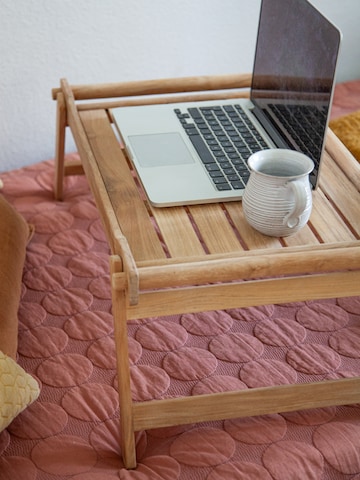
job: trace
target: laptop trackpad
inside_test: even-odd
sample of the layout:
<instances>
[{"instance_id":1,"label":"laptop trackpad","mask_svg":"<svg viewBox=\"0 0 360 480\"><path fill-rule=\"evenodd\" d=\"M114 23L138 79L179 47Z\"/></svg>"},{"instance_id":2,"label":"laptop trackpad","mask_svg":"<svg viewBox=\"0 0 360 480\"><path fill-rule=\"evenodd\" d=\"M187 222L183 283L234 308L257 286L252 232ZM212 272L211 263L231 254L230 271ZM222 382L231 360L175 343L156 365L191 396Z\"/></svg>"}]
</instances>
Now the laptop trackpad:
<instances>
[{"instance_id":1,"label":"laptop trackpad","mask_svg":"<svg viewBox=\"0 0 360 480\"><path fill-rule=\"evenodd\" d=\"M179 133L172 133L152 134L129 136L129 140L132 148L139 163L143 167L152 167L178 165L194 163L194 160L184 141Z\"/></svg>"}]
</instances>

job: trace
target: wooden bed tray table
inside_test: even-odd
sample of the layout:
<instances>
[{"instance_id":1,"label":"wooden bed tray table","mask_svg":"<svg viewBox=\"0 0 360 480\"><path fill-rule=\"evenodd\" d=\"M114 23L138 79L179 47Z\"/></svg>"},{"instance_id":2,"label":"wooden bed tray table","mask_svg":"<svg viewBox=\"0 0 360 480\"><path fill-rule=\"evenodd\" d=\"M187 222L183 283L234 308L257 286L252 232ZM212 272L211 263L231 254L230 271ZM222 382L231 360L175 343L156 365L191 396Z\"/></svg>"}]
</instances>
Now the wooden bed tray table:
<instances>
[{"instance_id":1,"label":"wooden bed tray table","mask_svg":"<svg viewBox=\"0 0 360 480\"><path fill-rule=\"evenodd\" d=\"M327 132L326 149L319 187L313 194L313 209L309 223L296 234L285 238L267 237L253 230L244 219L241 202L166 208L154 208L148 202L114 131L108 109L128 105L247 96L251 77L246 74L72 86L63 78L59 87L53 89L53 97L57 102L57 132L55 176L55 198L62 199L65 176L85 173L97 204L111 250L110 267L120 406L121 450L126 468L136 468L135 432L147 429L216 420L360 402L360 377L292 385L284 385L194 396L138 402L132 402L127 327L128 319L154 317L175 314L360 295L360 166L332 132ZM65 162L65 127L71 128L82 163Z\"/></svg>"}]
</instances>

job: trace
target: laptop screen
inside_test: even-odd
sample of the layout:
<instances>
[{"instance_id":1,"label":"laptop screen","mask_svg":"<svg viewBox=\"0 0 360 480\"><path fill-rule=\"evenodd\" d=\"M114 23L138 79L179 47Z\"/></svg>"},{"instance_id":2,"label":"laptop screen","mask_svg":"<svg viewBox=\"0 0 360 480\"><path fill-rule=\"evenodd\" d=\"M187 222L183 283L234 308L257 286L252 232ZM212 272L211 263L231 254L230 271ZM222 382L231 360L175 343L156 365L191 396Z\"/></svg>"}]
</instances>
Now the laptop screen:
<instances>
[{"instance_id":1,"label":"laptop screen","mask_svg":"<svg viewBox=\"0 0 360 480\"><path fill-rule=\"evenodd\" d=\"M251 91L251 98L256 107L257 114L271 123L276 132L285 142L286 146L302 151L311 157L315 163L314 176L322 153L324 135L327 124L341 34L328 20L306 0L263 0L261 9ZM306 138L307 133L311 133L311 139Z\"/></svg>"}]
</instances>

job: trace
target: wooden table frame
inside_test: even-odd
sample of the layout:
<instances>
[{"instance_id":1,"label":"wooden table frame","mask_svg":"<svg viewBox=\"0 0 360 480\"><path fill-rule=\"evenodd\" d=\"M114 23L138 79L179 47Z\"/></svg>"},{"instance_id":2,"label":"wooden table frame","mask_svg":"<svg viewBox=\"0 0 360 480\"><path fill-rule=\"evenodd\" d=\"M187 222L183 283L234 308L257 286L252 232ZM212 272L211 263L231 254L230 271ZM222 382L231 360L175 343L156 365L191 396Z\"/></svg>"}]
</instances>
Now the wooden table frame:
<instances>
[{"instance_id":1,"label":"wooden table frame","mask_svg":"<svg viewBox=\"0 0 360 480\"><path fill-rule=\"evenodd\" d=\"M70 86L64 78L58 88L53 89L53 97L57 102L57 121L55 195L57 199L62 199L64 179L68 175L85 173L97 204L111 250L110 267L120 406L121 450L125 467L136 468L135 431L198 422L355 403L360 402L360 377L293 385L285 385L179 398L156 400L136 403L132 401L127 326L128 319L151 317L190 312L360 295L360 166L330 130L327 135L326 150L319 188L313 195L313 210L309 223L295 235L280 239L263 236L252 229L243 218L241 202L200 206L157 209L150 206L144 197L111 125L110 108L116 106L200 99L224 98L248 95L251 75L211 76L107 84ZM65 162L65 132L68 125L72 131L82 162Z\"/></svg>"}]
</instances>

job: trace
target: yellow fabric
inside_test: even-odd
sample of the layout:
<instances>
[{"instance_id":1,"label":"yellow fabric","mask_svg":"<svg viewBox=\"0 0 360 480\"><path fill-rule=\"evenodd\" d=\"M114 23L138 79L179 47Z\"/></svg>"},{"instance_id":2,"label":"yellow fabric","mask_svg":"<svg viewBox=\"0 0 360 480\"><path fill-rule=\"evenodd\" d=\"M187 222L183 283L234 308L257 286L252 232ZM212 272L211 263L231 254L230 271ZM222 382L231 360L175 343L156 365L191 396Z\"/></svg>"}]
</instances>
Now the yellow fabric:
<instances>
[{"instance_id":1,"label":"yellow fabric","mask_svg":"<svg viewBox=\"0 0 360 480\"><path fill-rule=\"evenodd\" d=\"M6 428L18 414L22 412L25 408L38 398L40 391L38 383L32 376L28 374L11 358L0 351L0 432Z\"/></svg>"},{"instance_id":2,"label":"yellow fabric","mask_svg":"<svg viewBox=\"0 0 360 480\"><path fill-rule=\"evenodd\" d=\"M336 119L335 119L330 122L330 127L333 131L340 139L357 160L360 162L360 110Z\"/></svg>"}]
</instances>

